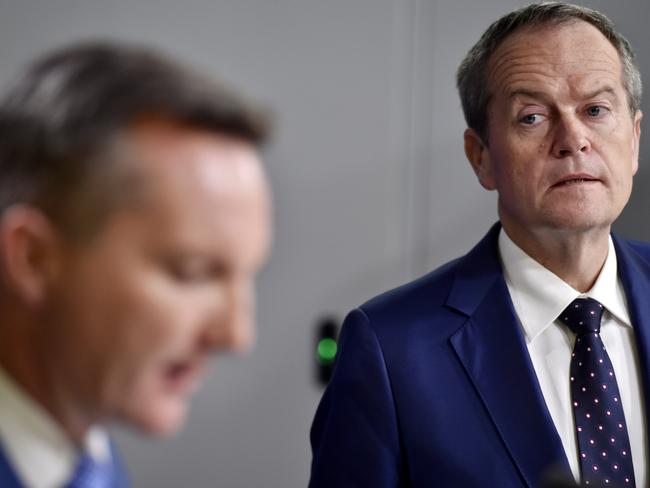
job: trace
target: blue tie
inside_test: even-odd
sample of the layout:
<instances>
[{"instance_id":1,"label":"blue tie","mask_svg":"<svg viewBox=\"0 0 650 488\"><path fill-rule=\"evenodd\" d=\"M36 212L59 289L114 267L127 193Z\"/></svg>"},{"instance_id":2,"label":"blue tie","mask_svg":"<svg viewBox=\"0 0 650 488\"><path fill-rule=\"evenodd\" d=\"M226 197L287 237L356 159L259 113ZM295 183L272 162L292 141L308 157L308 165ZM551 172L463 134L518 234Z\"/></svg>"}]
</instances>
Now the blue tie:
<instances>
[{"instance_id":1,"label":"blue tie","mask_svg":"<svg viewBox=\"0 0 650 488\"><path fill-rule=\"evenodd\" d=\"M108 488L112 487L112 469L110 461L103 463L99 463L87 454L82 453L79 458L73 477L64 488Z\"/></svg>"},{"instance_id":2,"label":"blue tie","mask_svg":"<svg viewBox=\"0 0 650 488\"><path fill-rule=\"evenodd\" d=\"M600 336L600 323L604 307L597 301L590 298L577 298L562 313L559 318L565 324L577 335L570 365L570 380L573 411L577 436L582 483L586 485L634 487L635 483L629 440L620 396L612 364Z\"/></svg>"}]
</instances>

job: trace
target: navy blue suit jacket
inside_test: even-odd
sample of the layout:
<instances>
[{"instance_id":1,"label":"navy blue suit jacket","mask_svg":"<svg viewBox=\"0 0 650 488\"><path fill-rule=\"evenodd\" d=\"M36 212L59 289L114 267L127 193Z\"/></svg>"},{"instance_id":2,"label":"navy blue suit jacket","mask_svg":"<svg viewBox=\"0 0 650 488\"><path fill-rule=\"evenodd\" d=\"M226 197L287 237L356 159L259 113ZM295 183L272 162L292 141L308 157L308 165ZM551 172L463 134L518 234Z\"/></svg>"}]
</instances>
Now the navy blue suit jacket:
<instances>
[{"instance_id":1,"label":"navy blue suit jacket","mask_svg":"<svg viewBox=\"0 0 650 488\"><path fill-rule=\"evenodd\" d=\"M24 488L24 484L19 479L0 444L0 488ZM111 488L129 488L130 485L126 471L122 461L113 443L111 443L112 458L113 466L113 476ZM34 469L39 469L35 465Z\"/></svg>"},{"instance_id":2,"label":"navy blue suit jacket","mask_svg":"<svg viewBox=\"0 0 650 488\"><path fill-rule=\"evenodd\" d=\"M310 488L353 487L536 487L549 468L570 478L571 473L561 442L547 409L511 301L498 256L498 235L500 227L497 223L471 252L418 280L377 297L350 313L342 328L339 353L335 371L317 411L311 433L313 456ZM641 377L647 405L650 387L648 383L650 340L650 246L614 238L620 276L625 290L639 354Z\"/></svg>"}]
</instances>

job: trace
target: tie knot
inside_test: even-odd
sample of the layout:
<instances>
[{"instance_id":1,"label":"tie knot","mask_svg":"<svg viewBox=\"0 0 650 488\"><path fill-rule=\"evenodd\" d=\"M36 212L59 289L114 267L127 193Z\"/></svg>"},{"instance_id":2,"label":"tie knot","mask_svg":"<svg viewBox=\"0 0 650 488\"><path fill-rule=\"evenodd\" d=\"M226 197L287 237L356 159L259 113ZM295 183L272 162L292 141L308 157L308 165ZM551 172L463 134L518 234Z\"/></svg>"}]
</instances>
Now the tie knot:
<instances>
[{"instance_id":1,"label":"tie knot","mask_svg":"<svg viewBox=\"0 0 650 488\"><path fill-rule=\"evenodd\" d=\"M559 320L569 327L576 335L588 333L598 333L600 329L600 323L604 307L598 301L591 298L577 298L559 315Z\"/></svg>"}]
</instances>

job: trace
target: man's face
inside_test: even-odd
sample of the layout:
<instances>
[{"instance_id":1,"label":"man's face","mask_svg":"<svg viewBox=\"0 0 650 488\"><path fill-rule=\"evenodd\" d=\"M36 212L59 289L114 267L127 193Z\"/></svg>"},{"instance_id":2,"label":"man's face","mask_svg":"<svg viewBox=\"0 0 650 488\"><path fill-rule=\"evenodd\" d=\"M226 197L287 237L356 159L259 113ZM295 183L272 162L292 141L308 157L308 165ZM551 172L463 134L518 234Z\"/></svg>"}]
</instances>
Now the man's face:
<instances>
[{"instance_id":1,"label":"man's face","mask_svg":"<svg viewBox=\"0 0 650 488\"><path fill-rule=\"evenodd\" d=\"M245 143L227 137L152 121L133 127L118 145L125 169L140 180L133 201L116 210L91 240L67 251L63 260L63 272L51 288L47 319L53 354L51 377L64 396L92 418L119 418L153 433L170 433L182 424L190 396L200 380L208 355L216 350L240 350L250 346L254 333L254 276L266 257L270 236L270 204L265 178L255 150Z\"/></svg>"},{"instance_id":2,"label":"man's face","mask_svg":"<svg viewBox=\"0 0 650 488\"><path fill-rule=\"evenodd\" d=\"M490 91L492 96L489 106L487 140L475 154L473 165L483 187L498 190L500 219L510 234L524 235L541 230L584 231L597 228L608 229L629 199L633 176L637 170L641 112L631 116L623 83L621 62L615 48L596 28L583 21L523 29L505 40L492 57L489 64Z\"/></svg>"}]
</instances>

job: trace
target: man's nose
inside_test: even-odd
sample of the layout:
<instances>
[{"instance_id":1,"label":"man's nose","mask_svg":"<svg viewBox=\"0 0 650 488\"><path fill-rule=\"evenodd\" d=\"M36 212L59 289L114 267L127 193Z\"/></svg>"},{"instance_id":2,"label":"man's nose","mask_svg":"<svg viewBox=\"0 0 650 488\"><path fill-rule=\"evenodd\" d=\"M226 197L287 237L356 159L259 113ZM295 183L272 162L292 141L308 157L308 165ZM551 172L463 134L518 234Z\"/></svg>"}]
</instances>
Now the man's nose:
<instances>
[{"instance_id":1,"label":"man's nose","mask_svg":"<svg viewBox=\"0 0 650 488\"><path fill-rule=\"evenodd\" d=\"M231 281L226 288L221 305L208 325L205 336L206 344L210 349L218 349L236 352L244 352L252 347L255 337L255 296L253 279L239 278Z\"/></svg>"},{"instance_id":2,"label":"man's nose","mask_svg":"<svg viewBox=\"0 0 650 488\"><path fill-rule=\"evenodd\" d=\"M588 135L588 129L577 115L561 115L555 133L553 152L554 156L558 158L564 158L582 153L586 154L591 150L591 144Z\"/></svg>"}]
</instances>

